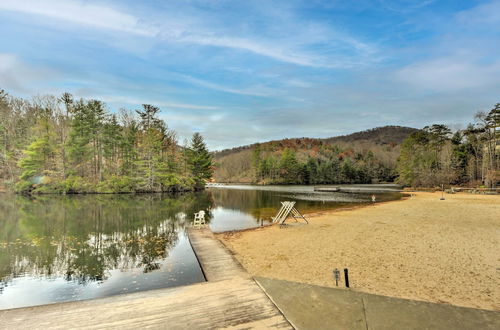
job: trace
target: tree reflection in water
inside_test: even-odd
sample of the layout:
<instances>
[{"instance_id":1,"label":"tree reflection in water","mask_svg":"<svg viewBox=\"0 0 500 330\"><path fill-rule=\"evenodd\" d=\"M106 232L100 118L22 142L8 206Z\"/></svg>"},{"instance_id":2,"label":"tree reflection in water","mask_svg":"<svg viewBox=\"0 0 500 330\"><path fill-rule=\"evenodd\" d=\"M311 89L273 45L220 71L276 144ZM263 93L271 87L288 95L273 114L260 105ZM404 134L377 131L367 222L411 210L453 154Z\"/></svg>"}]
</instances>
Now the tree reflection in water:
<instances>
[{"instance_id":1,"label":"tree reflection in water","mask_svg":"<svg viewBox=\"0 0 500 330\"><path fill-rule=\"evenodd\" d=\"M29 197L9 195L3 195L0 201L0 229L0 292L15 277L28 276L46 279L62 278L81 284L97 281L103 281L108 278L110 270L117 269L124 271L139 268L145 273L158 269L161 261L168 257L170 251L178 242L178 236L192 219L190 215L202 209L206 211L210 222L212 203L211 195L206 193L191 193L173 196L157 194L130 195L44 196Z\"/></svg>"}]
</instances>

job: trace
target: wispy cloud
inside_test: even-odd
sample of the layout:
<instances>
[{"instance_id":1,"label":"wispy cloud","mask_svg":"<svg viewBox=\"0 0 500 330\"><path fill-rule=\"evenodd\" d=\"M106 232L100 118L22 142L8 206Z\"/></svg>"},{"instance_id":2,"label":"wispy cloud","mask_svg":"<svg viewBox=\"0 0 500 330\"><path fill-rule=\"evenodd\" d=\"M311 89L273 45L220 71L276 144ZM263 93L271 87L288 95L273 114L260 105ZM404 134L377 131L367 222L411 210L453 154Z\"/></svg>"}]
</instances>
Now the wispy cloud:
<instances>
[{"instance_id":1,"label":"wispy cloud","mask_svg":"<svg viewBox=\"0 0 500 330\"><path fill-rule=\"evenodd\" d=\"M155 35L158 32L153 28L148 27L138 19L132 15L109 6L91 3L86 1L70 0L46 0L42 1L34 0L25 0L21 1L13 0L2 0L0 3L0 10L10 11L43 16L51 19L55 19L88 26L100 29L106 29L147 36Z\"/></svg>"},{"instance_id":2,"label":"wispy cloud","mask_svg":"<svg viewBox=\"0 0 500 330\"><path fill-rule=\"evenodd\" d=\"M335 67L335 65L329 64L324 59L317 56L307 54L279 47L249 39L233 37L217 36L190 35L179 38L179 41L194 43L201 45L219 47L223 47L244 50L280 61L299 65L315 67Z\"/></svg>"},{"instance_id":3,"label":"wispy cloud","mask_svg":"<svg viewBox=\"0 0 500 330\"><path fill-rule=\"evenodd\" d=\"M118 103L132 105L151 104L159 107L177 109L205 110L213 110L219 108L215 106L194 104L185 103L171 102L163 100L158 100L147 98L141 98L129 97L121 95L104 95L93 94L88 97L96 98L108 103Z\"/></svg>"},{"instance_id":4,"label":"wispy cloud","mask_svg":"<svg viewBox=\"0 0 500 330\"><path fill-rule=\"evenodd\" d=\"M396 80L408 84L417 88L421 91L436 92L456 92L473 89L482 88L494 85L500 86L500 61L485 64L478 61L476 62L468 58L444 57L411 64L399 70L395 74Z\"/></svg>"},{"instance_id":5,"label":"wispy cloud","mask_svg":"<svg viewBox=\"0 0 500 330\"><path fill-rule=\"evenodd\" d=\"M470 9L459 12L456 16L458 23L464 24L468 26L472 26L480 29L485 26L492 26L500 24L500 1L493 1L484 3Z\"/></svg>"},{"instance_id":6,"label":"wispy cloud","mask_svg":"<svg viewBox=\"0 0 500 330\"><path fill-rule=\"evenodd\" d=\"M445 93L449 95L456 93L481 93L495 88L500 89L500 58L496 55L500 49L500 43L491 41L498 38L500 31L497 26L500 21L500 1L490 1L460 12L454 15L450 15L450 20L435 28L442 32L434 38L431 46L424 44L422 49L425 53L425 57L419 60L415 60L404 65L395 71L394 77L397 83L404 83L422 93Z\"/></svg>"},{"instance_id":7,"label":"wispy cloud","mask_svg":"<svg viewBox=\"0 0 500 330\"><path fill-rule=\"evenodd\" d=\"M402 0L404 1L398 0L379 0L379 2L384 8L395 12L402 13L407 13L432 4L436 1L434 0Z\"/></svg>"},{"instance_id":8,"label":"wispy cloud","mask_svg":"<svg viewBox=\"0 0 500 330\"><path fill-rule=\"evenodd\" d=\"M318 43L318 38L331 49L339 43L343 43L340 48L350 47L357 52L369 55L374 53L374 47L350 36L338 33L325 26L314 24L312 30L308 32L308 28L301 25L300 21L294 26L295 30L301 30L300 34L291 34L286 39L282 36L277 38L260 35L242 37L238 35L238 31L233 31L229 29L214 28L209 21L205 22L202 16L194 20L183 20L173 16L169 13L164 13L161 21L153 19L147 16L140 17L122 10L120 8L94 2L75 0L47 0L43 1L31 0L1 0L0 5L1 10L41 16L72 24L82 25L97 29L121 32L139 36L152 37L161 42L170 42L181 43L238 50L273 59L280 62L304 66L322 68L344 68L361 64L350 56L338 56L325 55L302 50L312 43Z\"/></svg>"},{"instance_id":9,"label":"wispy cloud","mask_svg":"<svg viewBox=\"0 0 500 330\"><path fill-rule=\"evenodd\" d=\"M8 91L26 94L32 92L33 85L41 82L42 83L46 84L54 79L60 78L61 74L54 70L40 66L33 66L28 63L24 62L17 56L13 54L0 53L0 88L8 89Z\"/></svg>"},{"instance_id":10,"label":"wispy cloud","mask_svg":"<svg viewBox=\"0 0 500 330\"><path fill-rule=\"evenodd\" d=\"M225 86L215 83L197 78L187 75L182 75L180 74L176 76L185 81L199 86L218 91L234 94L242 95L263 97L267 97L275 95L272 90L260 87L254 88L237 89Z\"/></svg>"}]
</instances>

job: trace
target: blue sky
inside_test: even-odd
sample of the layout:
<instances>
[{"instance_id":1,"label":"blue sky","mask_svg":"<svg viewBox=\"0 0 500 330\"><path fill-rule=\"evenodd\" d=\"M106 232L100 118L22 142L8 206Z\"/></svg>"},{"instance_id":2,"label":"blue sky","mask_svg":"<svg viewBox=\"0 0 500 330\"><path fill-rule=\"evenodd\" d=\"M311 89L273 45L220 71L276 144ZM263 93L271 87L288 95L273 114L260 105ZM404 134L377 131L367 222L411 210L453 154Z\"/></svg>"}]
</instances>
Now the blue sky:
<instances>
[{"instance_id":1,"label":"blue sky","mask_svg":"<svg viewBox=\"0 0 500 330\"><path fill-rule=\"evenodd\" d=\"M0 0L0 87L13 95L26 97L41 94L60 94L67 91L78 97L101 99L114 112L120 108L137 109L143 102L159 106L168 125L177 131L181 141L196 131L202 132L211 150L287 137L328 137L385 125L423 126L434 123L445 123L457 128L472 120L475 111L491 109L500 99L500 1L422 0L322 1L318 0L256 1L216 0L127 1L67 0Z\"/></svg>"}]
</instances>

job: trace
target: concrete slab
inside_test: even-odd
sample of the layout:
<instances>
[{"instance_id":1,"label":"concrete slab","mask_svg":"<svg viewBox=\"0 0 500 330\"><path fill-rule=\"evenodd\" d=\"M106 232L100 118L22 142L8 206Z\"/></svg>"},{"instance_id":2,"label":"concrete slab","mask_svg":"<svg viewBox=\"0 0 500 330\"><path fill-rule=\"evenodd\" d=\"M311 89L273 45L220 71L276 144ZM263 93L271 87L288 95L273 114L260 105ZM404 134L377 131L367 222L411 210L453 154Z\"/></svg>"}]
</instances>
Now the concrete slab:
<instances>
[{"instance_id":1,"label":"concrete slab","mask_svg":"<svg viewBox=\"0 0 500 330\"><path fill-rule=\"evenodd\" d=\"M500 312L484 310L395 298L362 293L344 289L331 288L260 277L255 277L256 281L285 316L296 329L361 329L365 330L378 329L447 329L500 329Z\"/></svg>"},{"instance_id":2,"label":"concrete slab","mask_svg":"<svg viewBox=\"0 0 500 330\"><path fill-rule=\"evenodd\" d=\"M367 329L417 329L421 330L428 329L454 329L458 330L463 329L500 329L500 312L455 306L451 305L401 299L375 295L365 294L363 298L365 305L367 325Z\"/></svg>"},{"instance_id":3,"label":"concrete slab","mask_svg":"<svg viewBox=\"0 0 500 330\"><path fill-rule=\"evenodd\" d=\"M329 288L285 281L256 277L256 281L285 316L295 329L333 329L366 330L366 325L363 302L359 297L346 290L337 290Z\"/></svg>"}]
</instances>

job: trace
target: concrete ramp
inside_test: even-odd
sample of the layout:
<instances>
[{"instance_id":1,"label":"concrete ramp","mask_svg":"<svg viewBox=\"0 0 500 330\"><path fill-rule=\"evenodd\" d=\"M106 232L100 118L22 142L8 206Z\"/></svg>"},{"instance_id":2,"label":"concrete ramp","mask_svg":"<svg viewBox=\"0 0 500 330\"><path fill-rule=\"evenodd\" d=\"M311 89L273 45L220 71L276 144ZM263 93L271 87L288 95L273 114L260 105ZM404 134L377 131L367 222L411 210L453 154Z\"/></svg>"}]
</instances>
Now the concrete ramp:
<instances>
[{"instance_id":1,"label":"concrete ramp","mask_svg":"<svg viewBox=\"0 0 500 330\"><path fill-rule=\"evenodd\" d=\"M500 329L500 312L460 307L449 305L415 301L362 293L345 289L331 288L273 279L256 277L257 282L290 322L297 329L350 329L354 330L387 329L421 330L426 329L439 330Z\"/></svg>"}]
</instances>

